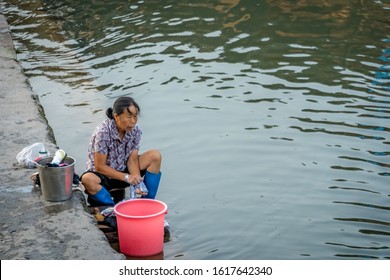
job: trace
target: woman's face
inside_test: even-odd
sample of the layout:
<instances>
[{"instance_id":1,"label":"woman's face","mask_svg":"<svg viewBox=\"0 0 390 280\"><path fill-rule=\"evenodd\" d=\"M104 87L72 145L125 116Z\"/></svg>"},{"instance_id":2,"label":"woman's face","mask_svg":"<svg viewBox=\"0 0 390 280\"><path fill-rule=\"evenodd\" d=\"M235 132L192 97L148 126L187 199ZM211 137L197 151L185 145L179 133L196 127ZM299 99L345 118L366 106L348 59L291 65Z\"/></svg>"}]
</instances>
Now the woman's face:
<instances>
[{"instance_id":1,"label":"woman's face","mask_svg":"<svg viewBox=\"0 0 390 280\"><path fill-rule=\"evenodd\" d=\"M136 107L133 105L131 105L125 109L124 110L121 115L114 114L114 116L118 130L121 133L128 132L132 130L136 124L138 119L138 111Z\"/></svg>"}]
</instances>

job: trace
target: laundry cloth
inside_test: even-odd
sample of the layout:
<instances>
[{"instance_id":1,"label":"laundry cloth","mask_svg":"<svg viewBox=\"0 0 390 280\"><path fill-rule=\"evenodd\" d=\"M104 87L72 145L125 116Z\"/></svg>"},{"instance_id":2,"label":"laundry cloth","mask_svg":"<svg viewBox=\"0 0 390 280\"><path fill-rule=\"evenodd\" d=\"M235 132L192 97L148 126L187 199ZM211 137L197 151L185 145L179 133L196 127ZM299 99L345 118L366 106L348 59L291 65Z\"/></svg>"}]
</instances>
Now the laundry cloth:
<instances>
[{"instance_id":1,"label":"laundry cloth","mask_svg":"<svg viewBox=\"0 0 390 280\"><path fill-rule=\"evenodd\" d=\"M140 197L145 196L148 194L148 190L144 182L142 180L139 184L135 185L130 185L130 199L142 198Z\"/></svg>"}]
</instances>

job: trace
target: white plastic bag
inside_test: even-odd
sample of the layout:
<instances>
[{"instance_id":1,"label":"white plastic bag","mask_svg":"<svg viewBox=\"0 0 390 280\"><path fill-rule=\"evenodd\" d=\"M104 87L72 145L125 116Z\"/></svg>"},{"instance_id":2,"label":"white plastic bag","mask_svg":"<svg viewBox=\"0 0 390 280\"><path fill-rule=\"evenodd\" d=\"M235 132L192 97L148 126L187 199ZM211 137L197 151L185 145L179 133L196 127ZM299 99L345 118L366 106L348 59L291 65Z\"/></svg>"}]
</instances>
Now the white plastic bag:
<instances>
[{"instance_id":1,"label":"white plastic bag","mask_svg":"<svg viewBox=\"0 0 390 280\"><path fill-rule=\"evenodd\" d=\"M46 151L48 156L50 154L49 153L46 149L43 143L38 142L30 145L26 147L21 151L20 151L16 157L18 163L24 167L29 168L35 168L36 166L36 160L38 160L40 156L40 151Z\"/></svg>"}]
</instances>

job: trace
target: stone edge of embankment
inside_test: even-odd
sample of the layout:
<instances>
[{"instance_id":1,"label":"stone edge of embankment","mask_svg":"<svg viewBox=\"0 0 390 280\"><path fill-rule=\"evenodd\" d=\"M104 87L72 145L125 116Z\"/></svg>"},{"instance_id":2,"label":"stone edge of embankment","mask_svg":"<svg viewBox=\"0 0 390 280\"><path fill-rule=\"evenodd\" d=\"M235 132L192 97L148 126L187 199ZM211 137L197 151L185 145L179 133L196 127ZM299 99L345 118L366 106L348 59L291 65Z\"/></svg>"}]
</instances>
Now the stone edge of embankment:
<instances>
[{"instance_id":1,"label":"stone edge of embankment","mask_svg":"<svg viewBox=\"0 0 390 280\"><path fill-rule=\"evenodd\" d=\"M30 85L17 58L9 26L0 2L0 133L0 145L2 152L0 159L0 206L2 210L2 221L0 231L0 260L36 259L43 260L118 260L125 259L124 255L118 253L109 244L103 233L98 229L95 218L87 210L83 193L78 190L74 190L71 199L63 202L48 202L43 199L40 190L33 186L30 176L37 169L28 169L18 166L16 155L25 147L36 142L42 142L50 152L54 152L56 148L55 137L44 115L44 111Z\"/></svg>"}]
</instances>

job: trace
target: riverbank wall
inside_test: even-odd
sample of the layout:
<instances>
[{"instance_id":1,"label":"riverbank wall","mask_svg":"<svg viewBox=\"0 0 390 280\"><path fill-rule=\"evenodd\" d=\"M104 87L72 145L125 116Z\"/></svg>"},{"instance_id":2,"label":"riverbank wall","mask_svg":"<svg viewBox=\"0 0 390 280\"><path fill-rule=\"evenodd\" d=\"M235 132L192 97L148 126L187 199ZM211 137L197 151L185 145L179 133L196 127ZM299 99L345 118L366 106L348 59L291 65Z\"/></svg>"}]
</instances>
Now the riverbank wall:
<instances>
[{"instance_id":1,"label":"riverbank wall","mask_svg":"<svg viewBox=\"0 0 390 280\"><path fill-rule=\"evenodd\" d=\"M78 189L73 190L71 199L63 202L48 202L43 199L40 189L34 186L30 177L38 169L29 169L19 166L15 157L24 147L40 141L53 154L56 149L56 142L55 137L45 118L44 110L40 104L38 97L31 88L20 64L15 50L9 25L0 7L0 146L1 150L0 163L0 205L2 212L0 232L0 260L28 259L37 260L118 260L126 258L111 247L102 231L97 227L96 220L87 210L83 193Z\"/></svg>"}]
</instances>

